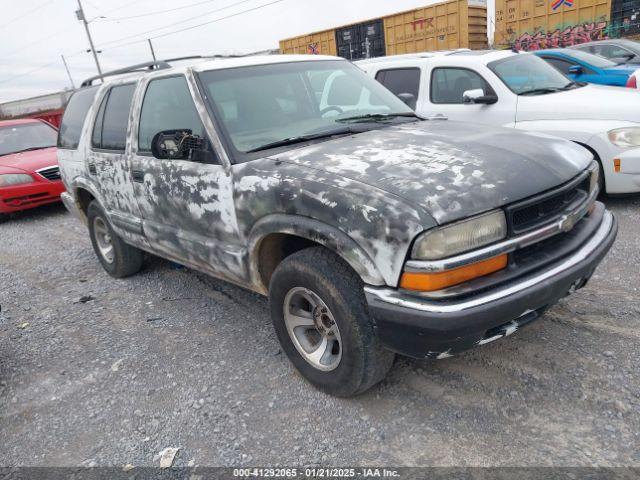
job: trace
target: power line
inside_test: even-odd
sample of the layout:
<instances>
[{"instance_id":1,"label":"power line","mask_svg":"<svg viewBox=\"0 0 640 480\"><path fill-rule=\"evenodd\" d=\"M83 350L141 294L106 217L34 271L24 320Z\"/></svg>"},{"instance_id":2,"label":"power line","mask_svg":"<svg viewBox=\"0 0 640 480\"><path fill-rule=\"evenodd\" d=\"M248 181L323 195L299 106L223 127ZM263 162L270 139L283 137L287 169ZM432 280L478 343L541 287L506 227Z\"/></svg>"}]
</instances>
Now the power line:
<instances>
[{"instance_id":1,"label":"power line","mask_svg":"<svg viewBox=\"0 0 640 480\"><path fill-rule=\"evenodd\" d=\"M118 43L124 40L141 36L146 35L150 33L169 28L215 13L249 2L253 0L241 0L241 1L234 3L230 5L200 14L196 16L190 17L186 19L159 27L154 28L149 30L126 36L119 39L113 40L108 41L102 44L101 47L110 45Z\"/></svg>"},{"instance_id":2,"label":"power line","mask_svg":"<svg viewBox=\"0 0 640 480\"><path fill-rule=\"evenodd\" d=\"M42 70L50 67L56 64L58 64L59 60L56 60L51 62L41 65L30 70L4 79L0 79L0 83L5 83L31 74ZM67 58L71 58L79 55L86 52L84 50L82 51L78 51L72 54L64 56Z\"/></svg>"},{"instance_id":3,"label":"power line","mask_svg":"<svg viewBox=\"0 0 640 480\"><path fill-rule=\"evenodd\" d=\"M10 24L18 20L23 18L55 1L56 0L47 0L41 4L22 14L21 14L5 23L5 26Z\"/></svg>"},{"instance_id":4,"label":"power line","mask_svg":"<svg viewBox=\"0 0 640 480\"><path fill-rule=\"evenodd\" d=\"M118 17L104 20L104 22L115 22L144 17L148 16L152 16L164 13L167 13L205 4L212 3L219 0L205 0L202 1L174 8L162 10L141 14L122 17Z\"/></svg>"},{"instance_id":5,"label":"power line","mask_svg":"<svg viewBox=\"0 0 640 480\"><path fill-rule=\"evenodd\" d=\"M25 45L14 51L7 54L3 55L3 59L4 58L10 57L25 50L30 47L51 39L61 35L69 30L69 27L65 27L65 28L57 31L44 37L42 37L30 43Z\"/></svg>"}]
</instances>

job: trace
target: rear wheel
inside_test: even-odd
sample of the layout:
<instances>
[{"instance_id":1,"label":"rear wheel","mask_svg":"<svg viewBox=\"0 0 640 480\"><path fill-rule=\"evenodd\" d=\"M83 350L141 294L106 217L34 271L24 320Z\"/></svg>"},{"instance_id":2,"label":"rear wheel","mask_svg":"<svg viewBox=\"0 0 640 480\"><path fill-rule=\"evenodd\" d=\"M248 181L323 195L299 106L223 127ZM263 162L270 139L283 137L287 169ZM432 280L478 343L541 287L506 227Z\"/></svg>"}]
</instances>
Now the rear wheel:
<instances>
[{"instance_id":1,"label":"rear wheel","mask_svg":"<svg viewBox=\"0 0 640 480\"><path fill-rule=\"evenodd\" d=\"M298 252L285 259L276 269L271 280L269 293L272 321L283 350L299 372L313 385L330 394L343 397L353 396L365 391L383 379L394 362L394 354L379 345L366 305L361 279L343 260L322 247L313 247Z\"/></svg>"},{"instance_id":2,"label":"rear wheel","mask_svg":"<svg viewBox=\"0 0 640 480\"><path fill-rule=\"evenodd\" d=\"M125 243L113 230L104 212L100 206L96 201L92 201L88 207L87 214L90 236L94 250L100 262L107 273L116 278L123 278L135 274L140 270L143 260L143 252L136 248Z\"/></svg>"}]
</instances>

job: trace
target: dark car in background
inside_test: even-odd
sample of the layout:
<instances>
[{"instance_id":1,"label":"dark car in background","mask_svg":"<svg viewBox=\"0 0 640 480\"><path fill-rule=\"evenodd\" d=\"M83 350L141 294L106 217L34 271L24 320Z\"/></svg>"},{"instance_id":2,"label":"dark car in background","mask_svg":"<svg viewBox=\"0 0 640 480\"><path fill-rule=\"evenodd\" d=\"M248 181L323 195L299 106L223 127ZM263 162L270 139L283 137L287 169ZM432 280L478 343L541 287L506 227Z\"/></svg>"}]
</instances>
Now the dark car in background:
<instances>
[{"instance_id":1,"label":"dark car in background","mask_svg":"<svg viewBox=\"0 0 640 480\"><path fill-rule=\"evenodd\" d=\"M623 63L635 65L640 69L640 42L624 39L612 39L585 43L569 47L572 49L600 56L608 59L617 64L623 64Z\"/></svg>"}]
</instances>

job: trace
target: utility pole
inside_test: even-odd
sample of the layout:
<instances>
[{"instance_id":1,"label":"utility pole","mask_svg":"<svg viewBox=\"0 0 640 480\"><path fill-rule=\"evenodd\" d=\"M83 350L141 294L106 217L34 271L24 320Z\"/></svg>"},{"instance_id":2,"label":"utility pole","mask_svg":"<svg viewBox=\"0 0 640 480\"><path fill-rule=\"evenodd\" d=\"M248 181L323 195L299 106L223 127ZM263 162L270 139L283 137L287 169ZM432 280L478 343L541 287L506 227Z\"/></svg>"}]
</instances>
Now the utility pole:
<instances>
[{"instance_id":1,"label":"utility pole","mask_svg":"<svg viewBox=\"0 0 640 480\"><path fill-rule=\"evenodd\" d=\"M101 68L99 62L96 50L95 49L86 18L82 7L81 0L77 0L79 8L76 13L77 18L82 21L87 34L90 46L96 65L98 73L102 81L104 80Z\"/></svg>"},{"instance_id":2,"label":"utility pole","mask_svg":"<svg viewBox=\"0 0 640 480\"><path fill-rule=\"evenodd\" d=\"M153 60L155 62L157 61L153 46L151 39L148 39L148 42L150 47Z\"/></svg>"},{"instance_id":3,"label":"utility pole","mask_svg":"<svg viewBox=\"0 0 640 480\"><path fill-rule=\"evenodd\" d=\"M67 74L69 78L72 87L75 91L75 86L72 78L64 55L61 55L62 60Z\"/></svg>"}]
</instances>

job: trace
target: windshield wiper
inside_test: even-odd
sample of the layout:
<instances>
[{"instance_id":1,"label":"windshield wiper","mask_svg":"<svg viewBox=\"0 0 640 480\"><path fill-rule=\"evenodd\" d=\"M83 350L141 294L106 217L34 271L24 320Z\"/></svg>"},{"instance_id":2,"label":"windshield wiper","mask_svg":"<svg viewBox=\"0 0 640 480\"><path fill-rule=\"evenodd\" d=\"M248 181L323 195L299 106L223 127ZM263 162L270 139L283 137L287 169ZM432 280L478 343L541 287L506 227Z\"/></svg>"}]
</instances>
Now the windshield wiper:
<instances>
[{"instance_id":1,"label":"windshield wiper","mask_svg":"<svg viewBox=\"0 0 640 480\"><path fill-rule=\"evenodd\" d=\"M357 122L361 121L368 122L375 122L387 120L399 117L420 118L419 116L412 112L407 112L403 113L383 113L358 115L344 118L339 118L334 121L339 122Z\"/></svg>"},{"instance_id":2,"label":"windshield wiper","mask_svg":"<svg viewBox=\"0 0 640 480\"><path fill-rule=\"evenodd\" d=\"M247 151L244 153L253 153L274 148L292 145L318 139L328 138L340 135L346 135L354 133L359 133L348 127L342 127L344 128L335 129L328 131L292 137L276 141L265 144Z\"/></svg>"},{"instance_id":3,"label":"windshield wiper","mask_svg":"<svg viewBox=\"0 0 640 480\"><path fill-rule=\"evenodd\" d=\"M533 95L544 94L555 93L563 90L565 88L563 87L546 87L542 88L538 88L529 90L522 92L519 93L519 95Z\"/></svg>"}]
</instances>

